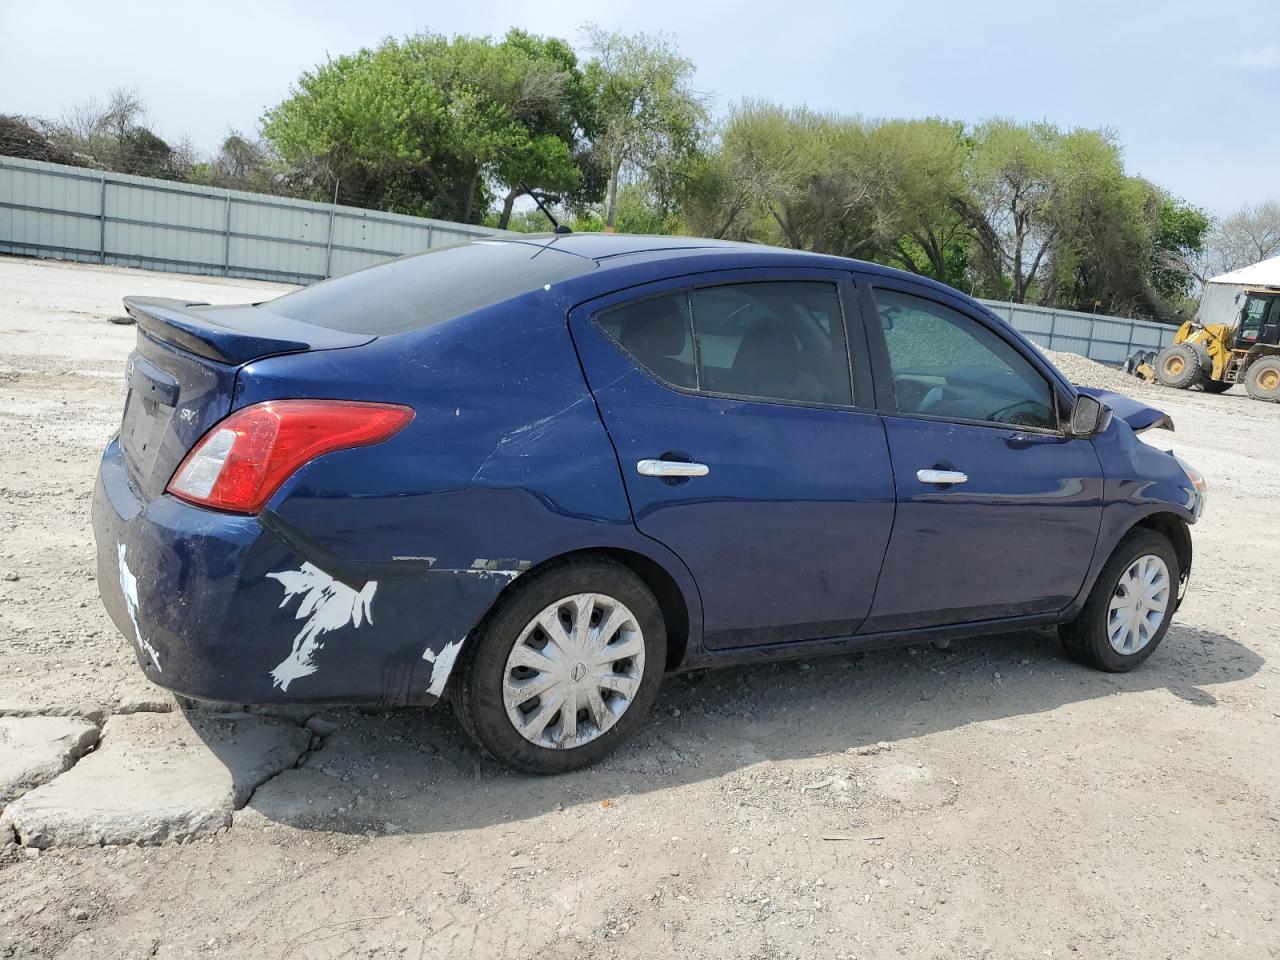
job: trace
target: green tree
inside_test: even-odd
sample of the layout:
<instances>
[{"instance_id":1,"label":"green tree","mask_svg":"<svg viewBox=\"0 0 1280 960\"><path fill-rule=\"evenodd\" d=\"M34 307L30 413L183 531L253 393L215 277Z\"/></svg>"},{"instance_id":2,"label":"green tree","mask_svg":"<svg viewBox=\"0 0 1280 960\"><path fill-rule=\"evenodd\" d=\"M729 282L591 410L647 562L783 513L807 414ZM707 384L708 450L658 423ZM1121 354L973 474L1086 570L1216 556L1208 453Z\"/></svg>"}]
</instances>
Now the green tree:
<instances>
[{"instance_id":1,"label":"green tree","mask_svg":"<svg viewBox=\"0 0 1280 960\"><path fill-rule=\"evenodd\" d=\"M746 102L733 107L719 131L717 146L698 164L683 207L690 229L715 236L757 240L801 249L874 259L953 283L962 281L966 263L967 227L958 206L964 195L965 140L962 125L938 120L872 122L757 102Z\"/></svg>"},{"instance_id":2,"label":"green tree","mask_svg":"<svg viewBox=\"0 0 1280 960\"><path fill-rule=\"evenodd\" d=\"M290 97L264 115L263 136L314 194L360 205L472 222L481 220L499 188L514 202L512 191L521 180L545 191L572 193L583 188L581 140L590 128L590 102L574 55L565 43L512 30L504 40L429 35L386 40L375 49L337 58L303 74Z\"/></svg>"},{"instance_id":3,"label":"green tree","mask_svg":"<svg viewBox=\"0 0 1280 960\"><path fill-rule=\"evenodd\" d=\"M628 180L647 180L651 190L665 198L674 197L682 171L696 156L707 117L705 100L690 86L695 66L680 54L668 37L641 34L627 35L609 32L590 24L583 31L593 59L586 64L585 75L595 106L595 128L592 142L607 174L604 221L607 230L616 227L620 186Z\"/></svg>"},{"instance_id":4,"label":"green tree","mask_svg":"<svg viewBox=\"0 0 1280 960\"><path fill-rule=\"evenodd\" d=\"M869 187L855 159L864 152L865 132L857 120L816 113L805 108L788 108L761 102L745 102L732 108L720 130L717 147L697 164L688 186L684 212L692 229L719 237L759 240L797 249L855 255L871 242L872 218Z\"/></svg>"},{"instance_id":5,"label":"green tree","mask_svg":"<svg viewBox=\"0 0 1280 960\"><path fill-rule=\"evenodd\" d=\"M1061 163L1062 133L1048 123L1022 124L996 119L981 124L972 135L973 144L966 167L967 189L962 211L972 231L975 265L986 293L1024 303L1063 230L1057 203L1062 188Z\"/></svg>"},{"instance_id":6,"label":"green tree","mask_svg":"<svg viewBox=\"0 0 1280 960\"><path fill-rule=\"evenodd\" d=\"M1197 281L1197 267L1203 255L1210 224L1209 216L1203 210L1176 200L1157 188L1151 188L1159 194L1157 217L1151 249L1148 255L1147 271L1156 292L1184 314L1195 306L1187 301Z\"/></svg>"},{"instance_id":7,"label":"green tree","mask_svg":"<svg viewBox=\"0 0 1280 960\"><path fill-rule=\"evenodd\" d=\"M860 158L863 180L867 183L874 220L874 249L869 256L895 266L958 286L963 284L968 266L969 228L962 215L966 193L964 173L968 147L963 124L934 118L918 120L891 120L872 125L868 131L865 154Z\"/></svg>"}]
</instances>

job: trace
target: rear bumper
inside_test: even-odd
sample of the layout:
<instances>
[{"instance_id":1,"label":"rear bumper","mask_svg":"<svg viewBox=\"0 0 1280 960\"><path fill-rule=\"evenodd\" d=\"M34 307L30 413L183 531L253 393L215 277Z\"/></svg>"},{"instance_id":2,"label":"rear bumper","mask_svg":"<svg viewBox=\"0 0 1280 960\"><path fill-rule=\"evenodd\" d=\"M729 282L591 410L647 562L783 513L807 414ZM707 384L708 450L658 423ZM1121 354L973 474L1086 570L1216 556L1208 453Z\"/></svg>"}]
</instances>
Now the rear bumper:
<instances>
[{"instance_id":1,"label":"rear bumper","mask_svg":"<svg viewBox=\"0 0 1280 960\"><path fill-rule=\"evenodd\" d=\"M166 495L145 502L129 482L118 442L114 439L104 452L93 502L99 592L112 621L132 645L147 678L185 697L241 703L272 703L313 701L429 704L442 694L459 644L515 574L498 571L437 571L416 567L398 570L388 563L364 569L336 563L324 555L305 555L306 537L280 536L278 524L198 508Z\"/></svg>"}]
</instances>

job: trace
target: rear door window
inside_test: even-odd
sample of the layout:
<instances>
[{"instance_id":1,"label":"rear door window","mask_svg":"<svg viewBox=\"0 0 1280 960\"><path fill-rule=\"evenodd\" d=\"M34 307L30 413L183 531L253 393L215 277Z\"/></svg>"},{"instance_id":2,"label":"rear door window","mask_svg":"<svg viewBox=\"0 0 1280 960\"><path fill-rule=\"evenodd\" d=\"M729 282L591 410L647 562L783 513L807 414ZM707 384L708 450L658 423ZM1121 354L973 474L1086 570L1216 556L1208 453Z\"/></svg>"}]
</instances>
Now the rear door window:
<instances>
[{"instance_id":1,"label":"rear door window","mask_svg":"<svg viewBox=\"0 0 1280 960\"><path fill-rule=\"evenodd\" d=\"M694 290L690 296L698 354L699 388L706 392L758 399L841 405L852 404L852 391L843 321L837 287L832 283L805 281L740 283Z\"/></svg>"},{"instance_id":2,"label":"rear door window","mask_svg":"<svg viewBox=\"0 0 1280 960\"><path fill-rule=\"evenodd\" d=\"M893 290L876 288L874 297L888 352L897 412L935 417L1052 430L1058 427L1051 385L1015 347L985 325L941 303Z\"/></svg>"},{"instance_id":3,"label":"rear door window","mask_svg":"<svg viewBox=\"0 0 1280 960\"><path fill-rule=\"evenodd\" d=\"M765 282L711 286L642 300L613 309L595 318L598 326L651 375L668 384L705 393L760 400L840 405L852 405L852 391L844 324L837 287L834 283L809 281Z\"/></svg>"}]
</instances>

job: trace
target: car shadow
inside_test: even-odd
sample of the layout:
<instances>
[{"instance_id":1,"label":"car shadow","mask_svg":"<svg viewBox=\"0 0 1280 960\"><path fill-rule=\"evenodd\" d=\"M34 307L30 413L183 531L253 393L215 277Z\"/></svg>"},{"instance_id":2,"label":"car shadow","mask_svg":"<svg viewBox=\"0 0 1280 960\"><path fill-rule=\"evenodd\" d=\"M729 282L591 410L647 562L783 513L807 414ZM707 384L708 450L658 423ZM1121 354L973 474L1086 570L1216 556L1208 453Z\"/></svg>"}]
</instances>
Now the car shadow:
<instances>
[{"instance_id":1,"label":"car shadow","mask_svg":"<svg viewBox=\"0 0 1280 960\"><path fill-rule=\"evenodd\" d=\"M841 753L874 753L920 736L1013 717L1048 714L1060 707L1109 696L1167 689L1176 709L1214 709L1213 686L1255 675L1263 658L1226 635L1174 625L1157 653L1140 668L1127 674L1100 673L1065 659L1053 631L1029 631L957 642L945 651L923 646L864 652L812 660L696 672L667 678L649 722L616 753L590 769L548 778L511 773L472 747L446 707L376 711L347 708L320 711L319 717L338 724L299 764L259 786L236 822L358 834L418 833L463 830L526 819L576 804L599 803L728 775L765 761L825 758L839 766Z\"/></svg>"}]
</instances>

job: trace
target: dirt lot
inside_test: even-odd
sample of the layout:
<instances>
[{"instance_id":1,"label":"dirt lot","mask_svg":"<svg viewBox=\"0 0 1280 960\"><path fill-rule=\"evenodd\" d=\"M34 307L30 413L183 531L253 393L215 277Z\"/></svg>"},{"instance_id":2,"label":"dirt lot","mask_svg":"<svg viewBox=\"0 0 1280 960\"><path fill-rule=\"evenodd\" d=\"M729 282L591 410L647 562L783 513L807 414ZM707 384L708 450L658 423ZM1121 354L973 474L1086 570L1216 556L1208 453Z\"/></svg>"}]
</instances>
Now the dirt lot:
<instances>
[{"instance_id":1,"label":"dirt lot","mask_svg":"<svg viewBox=\"0 0 1280 960\"><path fill-rule=\"evenodd\" d=\"M1280 562L1280 406L1132 386L1174 416L1179 432L1156 438L1202 468L1212 486L1208 514L1196 531L1197 558L1191 592L1158 654L1133 675L1105 676L1066 662L1047 632L968 641L943 652L925 647L673 678L643 734L600 768L543 781L509 774L476 757L445 710L381 713L335 710L278 717L189 715L139 677L132 652L97 605L89 511L96 456L120 417L123 367L135 330L107 323L125 293L189 296L221 303L268 297L283 287L0 258L0 405L5 448L0 497L0 716L42 713L87 717L68 763L102 733L98 749L9 808L55 831L22 847L0 835L0 957L543 957L1280 957L1280 608L1273 585ZM131 803L146 808L149 834L127 815ZM1075 360L1075 377L1110 375ZM77 845L131 837L149 844Z\"/></svg>"}]
</instances>

